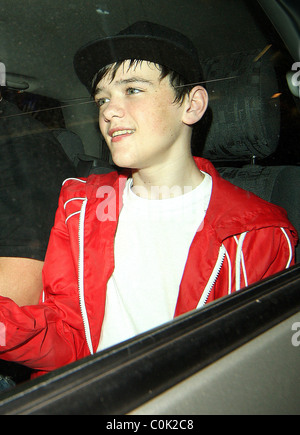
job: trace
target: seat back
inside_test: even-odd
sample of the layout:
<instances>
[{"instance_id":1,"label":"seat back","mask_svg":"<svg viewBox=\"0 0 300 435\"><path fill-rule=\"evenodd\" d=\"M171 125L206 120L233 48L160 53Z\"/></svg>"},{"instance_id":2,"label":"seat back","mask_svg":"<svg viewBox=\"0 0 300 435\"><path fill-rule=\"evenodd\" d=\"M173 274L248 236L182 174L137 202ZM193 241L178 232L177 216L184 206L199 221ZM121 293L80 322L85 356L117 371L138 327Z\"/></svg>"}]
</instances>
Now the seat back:
<instances>
[{"instance_id":1,"label":"seat back","mask_svg":"<svg viewBox=\"0 0 300 435\"><path fill-rule=\"evenodd\" d=\"M204 63L204 71L207 82L206 86L210 97L210 105L207 115L202 124L208 130L204 141L199 135L197 146L193 150L196 155L200 155L212 161L216 166L223 178L244 189L252 192L264 199L282 207L286 210L290 220L300 235L300 197L299 193L300 177L300 166L268 166L255 164L257 159L265 159L275 153L278 145L280 134L280 122L281 116L279 98L271 98L278 93L278 84L270 54L259 58L259 52L254 51L249 53L237 53L230 57L219 57L215 59L211 59ZM300 262L300 249L299 244L296 250L296 259Z\"/></svg>"},{"instance_id":2,"label":"seat back","mask_svg":"<svg viewBox=\"0 0 300 435\"><path fill-rule=\"evenodd\" d=\"M84 147L81 138L75 133L69 130L65 129L55 129L57 130L52 130L53 134L61 145L65 153L70 161L74 166L77 170L80 155L84 154Z\"/></svg>"}]
</instances>

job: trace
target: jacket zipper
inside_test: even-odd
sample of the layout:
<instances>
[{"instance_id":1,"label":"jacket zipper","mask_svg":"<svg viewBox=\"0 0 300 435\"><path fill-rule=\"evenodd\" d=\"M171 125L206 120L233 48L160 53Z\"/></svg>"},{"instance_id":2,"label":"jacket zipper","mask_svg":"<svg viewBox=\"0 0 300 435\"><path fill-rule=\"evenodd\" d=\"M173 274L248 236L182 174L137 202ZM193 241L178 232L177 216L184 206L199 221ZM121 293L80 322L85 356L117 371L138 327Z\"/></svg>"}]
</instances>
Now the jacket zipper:
<instances>
[{"instance_id":1,"label":"jacket zipper","mask_svg":"<svg viewBox=\"0 0 300 435\"><path fill-rule=\"evenodd\" d=\"M206 303L213 288L220 273L226 254L226 249L224 245L222 244L220 248L218 258L216 264L212 273L205 288L198 304L197 309L202 308Z\"/></svg>"},{"instance_id":2,"label":"jacket zipper","mask_svg":"<svg viewBox=\"0 0 300 435\"><path fill-rule=\"evenodd\" d=\"M91 355L93 355L93 348L90 329L86 307L85 303L84 290L84 229L85 215L87 202L87 198L85 198L82 205L80 213L79 224L79 229L78 233L79 239L79 247L78 270L78 278L79 300L80 306L83 322L86 340Z\"/></svg>"}]
</instances>

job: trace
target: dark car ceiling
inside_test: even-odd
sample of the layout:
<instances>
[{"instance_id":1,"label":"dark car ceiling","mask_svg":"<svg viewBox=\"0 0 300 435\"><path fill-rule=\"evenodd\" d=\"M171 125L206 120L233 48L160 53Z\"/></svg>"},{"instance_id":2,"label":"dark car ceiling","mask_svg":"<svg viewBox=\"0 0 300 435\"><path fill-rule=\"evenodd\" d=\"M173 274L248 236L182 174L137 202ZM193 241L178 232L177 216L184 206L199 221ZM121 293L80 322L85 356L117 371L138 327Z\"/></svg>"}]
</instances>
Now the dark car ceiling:
<instances>
[{"instance_id":1,"label":"dark car ceiling","mask_svg":"<svg viewBox=\"0 0 300 435\"><path fill-rule=\"evenodd\" d=\"M96 38L114 34L138 20L148 20L173 27L187 34L194 42L198 48L200 57L206 58L218 55L264 47L267 42L260 30L255 25L252 15L248 10L243 0L97 0L0 0L0 61L6 65L8 79L11 83L24 81L30 84L29 91L57 98L63 101L87 96L87 93L76 77L73 70L73 56L79 47Z\"/></svg>"}]
</instances>

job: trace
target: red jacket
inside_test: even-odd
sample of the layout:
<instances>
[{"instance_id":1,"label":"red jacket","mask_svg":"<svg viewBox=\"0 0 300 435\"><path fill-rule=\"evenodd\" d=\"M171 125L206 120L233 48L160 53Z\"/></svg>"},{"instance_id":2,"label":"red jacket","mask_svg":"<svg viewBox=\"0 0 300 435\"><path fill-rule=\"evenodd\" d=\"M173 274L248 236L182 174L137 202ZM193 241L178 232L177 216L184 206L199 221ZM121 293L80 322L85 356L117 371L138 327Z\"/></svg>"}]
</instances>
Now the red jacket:
<instances>
[{"instance_id":1,"label":"red jacket","mask_svg":"<svg viewBox=\"0 0 300 435\"><path fill-rule=\"evenodd\" d=\"M0 297L0 359L15 361L39 371L47 372L86 356L97 351L104 314L107 283L114 270L114 240L118 218L122 205L122 194L128 175L115 173L101 175L93 175L86 179L67 179L62 189L54 227L51 234L43 272L44 286L43 300L39 305L20 308L9 299ZM180 315L286 268L294 263L293 253L297 238L296 232L289 222L283 210L223 180L211 164L203 159L196 159L199 168L212 176L213 186L211 200L205 219L192 243L180 287L175 316Z\"/></svg>"}]
</instances>

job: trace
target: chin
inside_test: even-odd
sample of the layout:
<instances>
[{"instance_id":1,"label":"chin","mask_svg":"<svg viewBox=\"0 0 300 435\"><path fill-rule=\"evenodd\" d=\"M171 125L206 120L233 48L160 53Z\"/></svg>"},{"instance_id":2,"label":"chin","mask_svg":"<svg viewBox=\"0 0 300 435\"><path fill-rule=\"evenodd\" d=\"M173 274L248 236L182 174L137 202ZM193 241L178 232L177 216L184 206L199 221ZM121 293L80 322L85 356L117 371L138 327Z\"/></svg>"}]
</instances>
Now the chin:
<instances>
[{"instance_id":1,"label":"chin","mask_svg":"<svg viewBox=\"0 0 300 435\"><path fill-rule=\"evenodd\" d=\"M134 163L131 158L126 158L126 156L114 155L113 154L112 159L115 165L121 168L125 168L130 169L134 167Z\"/></svg>"}]
</instances>

